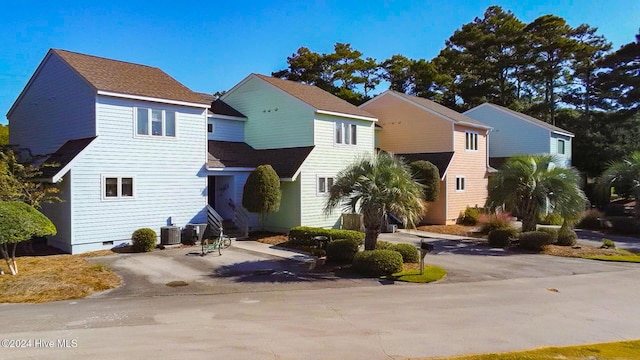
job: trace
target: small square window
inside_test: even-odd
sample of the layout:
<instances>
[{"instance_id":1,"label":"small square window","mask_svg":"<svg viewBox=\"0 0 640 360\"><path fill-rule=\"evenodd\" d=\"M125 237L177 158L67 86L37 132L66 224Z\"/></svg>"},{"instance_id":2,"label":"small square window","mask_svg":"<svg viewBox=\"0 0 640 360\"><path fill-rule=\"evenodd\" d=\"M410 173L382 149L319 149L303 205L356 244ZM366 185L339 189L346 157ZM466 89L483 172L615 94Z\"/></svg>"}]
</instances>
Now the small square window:
<instances>
[{"instance_id":1,"label":"small square window","mask_svg":"<svg viewBox=\"0 0 640 360\"><path fill-rule=\"evenodd\" d=\"M456 178L456 191L464 191L465 189L465 177L459 176L457 177Z\"/></svg>"},{"instance_id":2,"label":"small square window","mask_svg":"<svg viewBox=\"0 0 640 360\"><path fill-rule=\"evenodd\" d=\"M473 132L465 132L465 150L469 150L474 151L478 150L478 134Z\"/></svg>"},{"instance_id":3,"label":"small square window","mask_svg":"<svg viewBox=\"0 0 640 360\"><path fill-rule=\"evenodd\" d=\"M332 177L318 177L317 180L317 193L323 195L328 194L330 190L334 183L334 178Z\"/></svg>"}]
</instances>

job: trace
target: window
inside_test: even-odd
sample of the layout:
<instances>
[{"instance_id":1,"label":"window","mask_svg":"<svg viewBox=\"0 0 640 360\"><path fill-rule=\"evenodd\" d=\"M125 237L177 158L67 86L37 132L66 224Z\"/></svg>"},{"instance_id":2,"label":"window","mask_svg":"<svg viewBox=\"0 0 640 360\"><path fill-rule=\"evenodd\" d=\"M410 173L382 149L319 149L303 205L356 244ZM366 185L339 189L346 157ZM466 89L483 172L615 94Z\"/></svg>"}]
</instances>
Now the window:
<instances>
[{"instance_id":1,"label":"window","mask_svg":"<svg viewBox=\"0 0 640 360\"><path fill-rule=\"evenodd\" d=\"M334 179L333 177L317 177L318 181L317 182L318 186L317 191L318 194L328 194L329 191L333 185Z\"/></svg>"},{"instance_id":2,"label":"window","mask_svg":"<svg viewBox=\"0 0 640 360\"><path fill-rule=\"evenodd\" d=\"M136 135L141 136L172 137L176 137L176 113L172 111L158 109L142 108L137 108L135 113L136 115Z\"/></svg>"},{"instance_id":3,"label":"window","mask_svg":"<svg viewBox=\"0 0 640 360\"><path fill-rule=\"evenodd\" d=\"M350 124L342 122L335 122L335 144L344 144L357 145L357 126L354 124Z\"/></svg>"},{"instance_id":4,"label":"window","mask_svg":"<svg viewBox=\"0 0 640 360\"><path fill-rule=\"evenodd\" d=\"M213 133L213 124L207 124L207 129L208 133Z\"/></svg>"},{"instance_id":5,"label":"window","mask_svg":"<svg viewBox=\"0 0 640 360\"><path fill-rule=\"evenodd\" d=\"M558 139L557 148L557 153L560 154L565 154L565 141L561 139Z\"/></svg>"},{"instance_id":6,"label":"window","mask_svg":"<svg viewBox=\"0 0 640 360\"><path fill-rule=\"evenodd\" d=\"M457 176L456 179L456 191L465 191L465 177L463 176Z\"/></svg>"},{"instance_id":7,"label":"window","mask_svg":"<svg viewBox=\"0 0 640 360\"><path fill-rule=\"evenodd\" d=\"M476 151L478 150L478 134L473 132L465 132L465 150Z\"/></svg>"},{"instance_id":8,"label":"window","mask_svg":"<svg viewBox=\"0 0 640 360\"><path fill-rule=\"evenodd\" d=\"M105 176L103 179L103 198L107 199L128 198L134 198L134 177L127 177Z\"/></svg>"}]
</instances>

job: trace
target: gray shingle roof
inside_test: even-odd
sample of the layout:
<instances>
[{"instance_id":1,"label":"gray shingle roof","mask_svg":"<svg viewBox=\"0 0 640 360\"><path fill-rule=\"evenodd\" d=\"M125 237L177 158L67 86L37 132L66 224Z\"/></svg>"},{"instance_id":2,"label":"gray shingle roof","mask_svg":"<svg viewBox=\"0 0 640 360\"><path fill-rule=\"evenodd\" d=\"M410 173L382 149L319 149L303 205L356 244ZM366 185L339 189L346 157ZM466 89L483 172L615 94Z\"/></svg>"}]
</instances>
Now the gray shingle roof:
<instances>
[{"instance_id":1,"label":"gray shingle roof","mask_svg":"<svg viewBox=\"0 0 640 360\"><path fill-rule=\"evenodd\" d=\"M39 177L43 179L50 179L54 177L89 145L96 137L90 137L88 138L76 139L70 140L66 142L46 159L41 166L41 174Z\"/></svg>"}]
</instances>

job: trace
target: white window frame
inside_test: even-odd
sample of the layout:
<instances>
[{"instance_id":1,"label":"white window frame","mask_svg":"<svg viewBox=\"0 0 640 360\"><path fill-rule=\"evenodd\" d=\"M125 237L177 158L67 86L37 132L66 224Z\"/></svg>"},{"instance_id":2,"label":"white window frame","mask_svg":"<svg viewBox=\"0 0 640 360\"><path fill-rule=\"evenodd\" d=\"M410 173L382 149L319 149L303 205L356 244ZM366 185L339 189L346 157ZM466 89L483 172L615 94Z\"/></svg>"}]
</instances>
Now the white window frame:
<instances>
[{"instance_id":1,"label":"white window frame","mask_svg":"<svg viewBox=\"0 0 640 360\"><path fill-rule=\"evenodd\" d=\"M132 175L121 175L107 174L103 174L101 184L101 193L103 201L128 200L136 198L136 177ZM113 178L117 179L117 196L107 196L106 191L106 180ZM128 178L132 179L132 196L122 196L122 178Z\"/></svg>"},{"instance_id":2,"label":"white window frame","mask_svg":"<svg viewBox=\"0 0 640 360\"><path fill-rule=\"evenodd\" d=\"M163 109L155 107L133 107L134 127L134 137L139 138L167 139L176 139L178 136L178 112L176 111ZM148 134L138 134L138 110L145 110L146 108L148 114L147 120L147 124ZM162 135L153 135L152 127L153 125L152 112L155 111L161 111L162 123ZM167 125L167 112L171 112L174 113L174 135L166 135Z\"/></svg>"},{"instance_id":3,"label":"white window frame","mask_svg":"<svg viewBox=\"0 0 640 360\"><path fill-rule=\"evenodd\" d=\"M556 149L556 153L562 155L566 155L566 144L567 142L563 139L557 139ZM560 145L562 142L562 152L558 151L560 150Z\"/></svg>"},{"instance_id":4,"label":"white window frame","mask_svg":"<svg viewBox=\"0 0 640 360\"><path fill-rule=\"evenodd\" d=\"M358 134L357 125L353 123L341 121L337 121L334 125L334 145L355 146L359 144L357 140Z\"/></svg>"},{"instance_id":5,"label":"white window frame","mask_svg":"<svg viewBox=\"0 0 640 360\"><path fill-rule=\"evenodd\" d=\"M332 187L335 182L335 177L333 176L322 176L318 175L316 178L316 192L317 196L328 196L330 187L329 183L331 183ZM324 191L321 191L320 186L321 180L324 180L325 188L324 186Z\"/></svg>"},{"instance_id":6,"label":"white window frame","mask_svg":"<svg viewBox=\"0 0 640 360\"><path fill-rule=\"evenodd\" d=\"M465 131L465 151L478 151L478 137L479 137L477 132L469 131Z\"/></svg>"},{"instance_id":7,"label":"white window frame","mask_svg":"<svg viewBox=\"0 0 640 360\"><path fill-rule=\"evenodd\" d=\"M455 183L456 188L456 192L462 192L466 191L466 177L464 176L457 176L455 177L456 181L456 185Z\"/></svg>"}]
</instances>

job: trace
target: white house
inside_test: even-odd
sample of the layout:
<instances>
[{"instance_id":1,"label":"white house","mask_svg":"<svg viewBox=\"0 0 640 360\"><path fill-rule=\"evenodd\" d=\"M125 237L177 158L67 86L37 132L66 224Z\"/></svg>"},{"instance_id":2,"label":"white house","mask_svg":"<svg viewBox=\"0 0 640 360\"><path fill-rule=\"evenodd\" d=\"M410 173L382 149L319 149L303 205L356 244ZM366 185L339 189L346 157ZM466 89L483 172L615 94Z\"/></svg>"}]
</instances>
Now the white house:
<instances>
[{"instance_id":1,"label":"white house","mask_svg":"<svg viewBox=\"0 0 640 360\"><path fill-rule=\"evenodd\" d=\"M63 203L46 205L42 210L56 225L59 233L48 240L51 245L72 253L109 248L129 241L134 230L145 227L158 231L166 224L206 223L207 179L204 174L207 157L206 115L211 103L157 68L53 49L47 54L7 114L10 128L10 143L29 149L35 154L52 154L48 161L61 165L43 174L47 181L61 181Z\"/></svg>"},{"instance_id":2,"label":"white house","mask_svg":"<svg viewBox=\"0 0 640 360\"><path fill-rule=\"evenodd\" d=\"M485 103L463 113L467 116L490 126L494 129L489 134L489 156L491 166L498 167L506 158L519 154L551 154L558 157L561 166L571 166L573 133L535 118L495 104Z\"/></svg>"}]
</instances>

